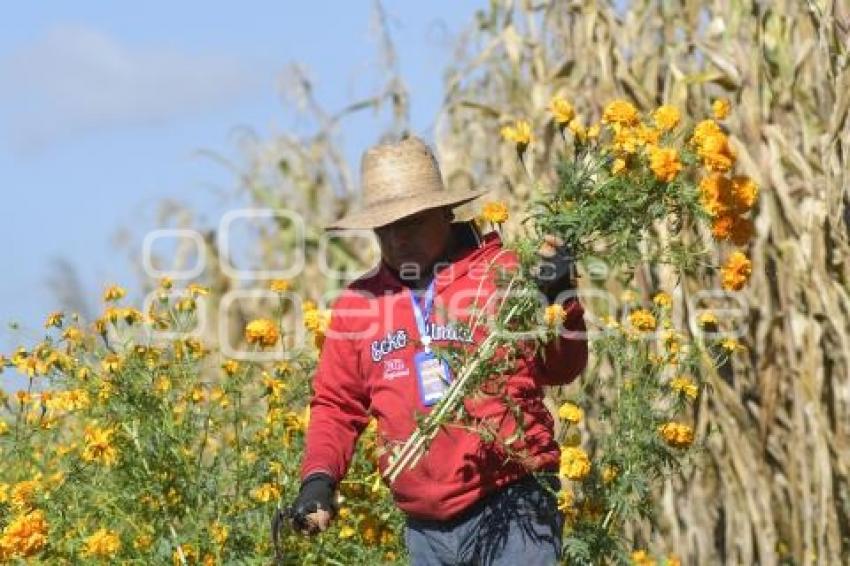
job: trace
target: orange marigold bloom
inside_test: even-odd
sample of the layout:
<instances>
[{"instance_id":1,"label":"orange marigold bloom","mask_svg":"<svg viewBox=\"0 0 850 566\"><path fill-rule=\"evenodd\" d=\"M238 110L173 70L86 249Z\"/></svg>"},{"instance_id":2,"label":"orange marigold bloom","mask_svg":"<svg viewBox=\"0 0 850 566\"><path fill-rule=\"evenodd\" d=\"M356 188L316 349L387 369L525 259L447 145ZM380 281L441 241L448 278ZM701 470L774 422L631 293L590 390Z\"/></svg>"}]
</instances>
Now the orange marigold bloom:
<instances>
[{"instance_id":1,"label":"orange marigold bloom","mask_svg":"<svg viewBox=\"0 0 850 566\"><path fill-rule=\"evenodd\" d=\"M733 207L732 201L731 184L730 179L719 173L713 173L708 175L701 180L699 185L700 197L700 201L703 207L710 215L715 216L729 213Z\"/></svg>"},{"instance_id":2,"label":"orange marigold bloom","mask_svg":"<svg viewBox=\"0 0 850 566\"><path fill-rule=\"evenodd\" d=\"M590 473L591 467L591 462L586 452L582 449L578 447L561 447L560 470L558 474L572 480L580 480L586 477Z\"/></svg>"},{"instance_id":3,"label":"orange marigold bloom","mask_svg":"<svg viewBox=\"0 0 850 566\"><path fill-rule=\"evenodd\" d=\"M691 141L697 147L701 146L708 137L723 133L719 125L713 120L708 119L700 122L695 126Z\"/></svg>"},{"instance_id":4,"label":"orange marigold bloom","mask_svg":"<svg viewBox=\"0 0 850 566\"><path fill-rule=\"evenodd\" d=\"M698 148L698 154L703 159L703 164L709 171L716 172L726 172L730 170L734 164L736 159L736 155L734 151L728 143L728 138L723 132L705 137L703 142Z\"/></svg>"},{"instance_id":5,"label":"orange marigold bloom","mask_svg":"<svg viewBox=\"0 0 850 566\"><path fill-rule=\"evenodd\" d=\"M7 558L24 558L34 556L46 546L48 538L48 524L42 510L34 510L19 515L10 521L8 525L4 528L0 537L0 556Z\"/></svg>"},{"instance_id":6,"label":"orange marigold bloom","mask_svg":"<svg viewBox=\"0 0 850 566\"><path fill-rule=\"evenodd\" d=\"M612 164L611 173L614 175L618 175L624 172L627 167L627 163L625 159L621 158L616 158Z\"/></svg>"},{"instance_id":7,"label":"orange marigold bloom","mask_svg":"<svg viewBox=\"0 0 850 566\"><path fill-rule=\"evenodd\" d=\"M721 214L713 218L711 228L713 237L719 241L729 240L736 221L736 216L729 214Z\"/></svg>"},{"instance_id":8,"label":"orange marigold bloom","mask_svg":"<svg viewBox=\"0 0 850 566\"><path fill-rule=\"evenodd\" d=\"M746 176L734 176L731 180L731 194L737 209L743 211L749 210L755 203L758 197L759 189L755 182L750 178Z\"/></svg>"},{"instance_id":9,"label":"orange marigold bloom","mask_svg":"<svg viewBox=\"0 0 850 566\"><path fill-rule=\"evenodd\" d=\"M685 448L691 445L694 439L694 433L693 428L688 425L674 422L669 422L659 426L659 432L663 439L670 445L677 448Z\"/></svg>"},{"instance_id":10,"label":"orange marigold bloom","mask_svg":"<svg viewBox=\"0 0 850 566\"><path fill-rule=\"evenodd\" d=\"M658 180L669 183L673 180L683 167L679 160L677 150L670 148L659 148L653 147L649 149L650 164L650 168Z\"/></svg>"},{"instance_id":11,"label":"orange marigold bloom","mask_svg":"<svg viewBox=\"0 0 850 566\"><path fill-rule=\"evenodd\" d=\"M625 126L633 126L638 124L639 120L638 112L634 105L627 101L622 99L617 99L608 104L604 109L602 121L611 124L617 124Z\"/></svg>"},{"instance_id":12,"label":"orange marigold bloom","mask_svg":"<svg viewBox=\"0 0 850 566\"><path fill-rule=\"evenodd\" d=\"M722 275L722 285L725 290L740 290L747 282L752 272L752 263L743 253L736 251L731 254L726 263L721 269Z\"/></svg>"},{"instance_id":13,"label":"orange marigold bloom","mask_svg":"<svg viewBox=\"0 0 850 566\"><path fill-rule=\"evenodd\" d=\"M674 129L680 123L681 117L679 110L675 107L671 105L662 105L653 112L653 120L658 128L663 131L668 131Z\"/></svg>"},{"instance_id":14,"label":"orange marigold bloom","mask_svg":"<svg viewBox=\"0 0 850 566\"><path fill-rule=\"evenodd\" d=\"M482 216L485 220L495 224L500 224L505 222L509 217L509 213L507 205L503 202L499 201L491 201L484 204L482 211Z\"/></svg>"}]
</instances>

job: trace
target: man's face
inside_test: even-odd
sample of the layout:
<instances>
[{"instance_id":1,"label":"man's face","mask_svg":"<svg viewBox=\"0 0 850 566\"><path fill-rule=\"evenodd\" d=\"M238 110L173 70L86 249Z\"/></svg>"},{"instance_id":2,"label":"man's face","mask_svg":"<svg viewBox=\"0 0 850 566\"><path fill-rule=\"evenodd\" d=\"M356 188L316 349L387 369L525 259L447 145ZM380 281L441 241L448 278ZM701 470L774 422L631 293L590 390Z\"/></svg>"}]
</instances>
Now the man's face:
<instances>
[{"instance_id":1,"label":"man's face","mask_svg":"<svg viewBox=\"0 0 850 566\"><path fill-rule=\"evenodd\" d=\"M375 229L384 261L404 277L417 271L420 273L413 278L418 278L424 275L423 270L428 269L437 261L449 242L452 216L450 208L445 207L425 211L406 217L387 225Z\"/></svg>"}]
</instances>

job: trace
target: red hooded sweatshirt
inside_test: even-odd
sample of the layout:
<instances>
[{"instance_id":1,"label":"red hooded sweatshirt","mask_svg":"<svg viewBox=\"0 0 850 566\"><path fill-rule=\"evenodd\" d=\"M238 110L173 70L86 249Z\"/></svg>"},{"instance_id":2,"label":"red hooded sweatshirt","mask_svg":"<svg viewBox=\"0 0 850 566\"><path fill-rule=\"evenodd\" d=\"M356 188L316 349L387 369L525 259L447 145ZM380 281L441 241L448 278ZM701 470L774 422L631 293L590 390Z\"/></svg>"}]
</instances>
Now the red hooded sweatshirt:
<instances>
[{"instance_id":1,"label":"red hooded sweatshirt","mask_svg":"<svg viewBox=\"0 0 850 566\"><path fill-rule=\"evenodd\" d=\"M414 355L422 349L409 289L383 263L375 270L350 284L332 305L332 314L313 384L314 391L301 470L302 479L321 471L339 481L347 474L357 439L372 415L376 419L379 444L404 442L416 428L414 415L432 410L421 402ZM402 472L390 488L397 506L413 518L444 520L455 516L492 491L537 470L557 470L560 456L559 448L553 437L553 417L544 404L542 386L569 384L584 368L588 357L582 308L576 299L565 301L564 333L547 345L543 355L520 357L500 386L522 410L525 434L510 444L510 453L517 457L508 459L503 443L485 441L476 433L452 426L440 431L421 460L412 468ZM467 321L473 304L480 308L496 291L494 265L513 270L518 265L515 253L503 249L497 232L488 233L477 248L468 249L435 276L434 304L427 328L435 346L448 345L473 348L488 336L485 323L472 334L450 321ZM465 401L469 414L496 426L500 437L507 440L517 429L513 414L498 395ZM379 457L380 471L386 470L388 453Z\"/></svg>"}]
</instances>

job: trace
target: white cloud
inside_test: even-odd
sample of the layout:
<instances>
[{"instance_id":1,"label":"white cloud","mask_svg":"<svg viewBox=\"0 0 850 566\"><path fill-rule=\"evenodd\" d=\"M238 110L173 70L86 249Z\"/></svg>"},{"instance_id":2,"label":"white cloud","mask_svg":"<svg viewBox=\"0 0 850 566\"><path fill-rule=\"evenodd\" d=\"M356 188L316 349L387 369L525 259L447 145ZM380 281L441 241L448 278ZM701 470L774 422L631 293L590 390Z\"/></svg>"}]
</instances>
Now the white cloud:
<instances>
[{"instance_id":1,"label":"white cloud","mask_svg":"<svg viewBox=\"0 0 850 566\"><path fill-rule=\"evenodd\" d=\"M40 38L0 61L0 114L6 124L6 133L14 145L32 146L108 128L169 122L190 115L219 108L268 89L273 78L270 65L236 56L190 53L173 48L129 46L97 30L78 26L60 26L52 29Z\"/></svg>"}]
</instances>

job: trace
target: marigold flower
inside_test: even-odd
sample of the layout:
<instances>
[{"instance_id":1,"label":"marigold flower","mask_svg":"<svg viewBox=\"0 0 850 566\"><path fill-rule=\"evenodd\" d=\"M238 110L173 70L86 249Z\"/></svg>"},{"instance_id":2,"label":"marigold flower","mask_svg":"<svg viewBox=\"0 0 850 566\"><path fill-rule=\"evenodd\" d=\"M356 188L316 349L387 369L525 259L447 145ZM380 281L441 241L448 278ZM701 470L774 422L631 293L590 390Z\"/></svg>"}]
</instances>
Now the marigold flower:
<instances>
[{"instance_id":1,"label":"marigold flower","mask_svg":"<svg viewBox=\"0 0 850 566\"><path fill-rule=\"evenodd\" d=\"M629 313L629 320L631 325L636 329L642 331L653 331L656 327L656 320L654 315L646 309L638 309Z\"/></svg>"},{"instance_id":2,"label":"marigold flower","mask_svg":"<svg viewBox=\"0 0 850 566\"><path fill-rule=\"evenodd\" d=\"M742 246L749 242L754 233L754 224L750 219L740 216L736 216L730 230L729 238L735 245Z\"/></svg>"},{"instance_id":3,"label":"marigold flower","mask_svg":"<svg viewBox=\"0 0 850 566\"><path fill-rule=\"evenodd\" d=\"M199 554L197 550L191 544L179 544L172 554L172 562L173 566L182 566L185 564L192 564L197 561Z\"/></svg>"},{"instance_id":4,"label":"marigold flower","mask_svg":"<svg viewBox=\"0 0 850 566\"><path fill-rule=\"evenodd\" d=\"M483 219L494 224L501 224L507 221L509 217L509 213L507 205L501 201L491 201L484 204L481 215Z\"/></svg>"},{"instance_id":5,"label":"marigold flower","mask_svg":"<svg viewBox=\"0 0 850 566\"><path fill-rule=\"evenodd\" d=\"M655 123L658 128L663 131L669 131L675 128L680 122L681 118L680 111L675 106L669 105L662 105L653 112L652 116Z\"/></svg>"},{"instance_id":6,"label":"marigold flower","mask_svg":"<svg viewBox=\"0 0 850 566\"><path fill-rule=\"evenodd\" d=\"M614 134L612 142L612 146L614 150L623 154L631 155L636 153L640 147L644 145L644 141L635 128L623 127L615 123L612 127Z\"/></svg>"},{"instance_id":7,"label":"marigold flower","mask_svg":"<svg viewBox=\"0 0 850 566\"><path fill-rule=\"evenodd\" d=\"M270 347L275 345L279 339L279 330L277 326L273 321L266 319L257 319L250 322L245 329L245 339L250 344L257 344L263 347Z\"/></svg>"},{"instance_id":8,"label":"marigold flower","mask_svg":"<svg viewBox=\"0 0 850 566\"><path fill-rule=\"evenodd\" d=\"M558 408L558 415L560 419L576 424L580 423L584 414L582 409L578 406L570 402L565 402Z\"/></svg>"},{"instance_id":9,"label":"marigold flower","mask_svg":"<svg viewBox=\"0 0 850 566\"><path fill-rule=\"evenodd\" d=\"M560 469L559 475L575 481L581 480L589 474L591 469L591 462L586 452L582 449L578 447L561 447Z\"/></svg>"},{"instance_id":10,"label":"marigold flower","mask_svg":"<svg viewBox=\"0 0 850 566\"><path fill-rule=\"evenodd\" d=\"M309 330L317 334L324 335L330 325L331 313L329 310L323 309L314 309L316 308L304 312L304 326Z\"/></svg>"},{"instance_id":11,"label":"marigold flower","mask_svg":"<svg viewBox=\"0 0 850 566\"><path fill-rule=\"evenodd\" d=\"M587 130L586 135L588 139L593 140L597 139L599 136L601 131L601 127L598 123L590 126Z\"/></svg>"},{"instance_id":12,"label":"marigold flower","mask_svg":"<svg viewBox=\"0 0 850 566\"><path fill-rule=\"evenodd\" d=\"M229 530L227 526L217 521L212 524L210 529L213 540L219 545L223 545L227 541L229 534Z\"/></svg>"},{"instance_id":13,"label":"marigold flower","mask_svg":"<svg viewBox=\"0 0 850 566\"><path fill-rule=\"evenodd\" d=\"M518 151L523 152L533 139L531 127L530 123L525 120L517 120L513 126L504 126L500 131L503 138L508 141L515 143L517 146Z\"/></svg>"},{"instance_id":14,"label":"marigold flower","mask_svg":"<svg viewBox=\"0 0 850 566\"><path fill-rule=\"evenodd\" d=\"M720 346L722 348L731 354L739 350L745 350L745 347L740 344L739 341L733 338L726 338L721 341Z\"/></svg>"},{"instance_id":15,"label":"marigold flower","mask_svg":"<svg viewBox=\"0 0 850 566\"><path fill-rule=\"evenodd\" d=\"M270 282L269 287L270 290L276 293L283 293L289 290L291 285L288 280L280 279L275 279Z\"/></svg>"},{"instance_id":16,"label":"marigold flower","mask_svg":"<svg viewBox=\"0 0 850 566\"><path fill-rule=\"evenodd\" d=\"M603 467L602 475L603 483L608 484L615 480L619 472L617 467L612 465L607 465Z\"/></svg>"},{"instance_id":17,"label":"marigold flower","mask_svg":"<svg viewBox=\"0 0 850 566\"><path fill-rule=\"evenodd\" d=\"M719 241L723 241L729 239L731 235L736 219L735 215L727 214L722 214L714 217L712 220L711 230L714 238Z\"/></svg>"},{"instance_id":18,"label":"marigold flower","mask_svg":"<svg viewBox=\"0 0 850 566\"><path fill-rule=\"evenodd\" d=\"M696 399L698 392L698 386L689 378L684 376L680 376L673 379L669 384L670 388L674 391L683 395L691 399Z\"/></svg>"},{"instance_id":19,"label":"marigold flower","mask_svg":"<svg viewBox=\"0 0 850 566\"><path fill-rule=\"evenodd\" d=\"M24 480L17 483L11 489L9 498L12 505L15 509L25 510L32 507L41 488L41 483L36 479L31 480Z\"/></svg>"},{"instance_id":20,"label":"marigold flower","mask_svg":"<svg viewBox=\"0 0 850 566\"><path fill-rule=\"evenodd\" d=\"M704 312L699 315L698 320L699 325L704 329L716 329L719 324L717 316L712 312L708 311L709 312Z\"/></svg>"},{"instance_id":21,"label":"marigold flower","mask_svg":"<svg viewBox=\"0 0 850 566\"><path fill-rule=\"evenodd\" d=\"M726 263L721 269L722 275L722 285L725 290L740 290L747 282L752 272L752 263L743 253L736 251L731 254Z\"/></svg>"},{"instance_id":22,"label":"marigold flower","mask_svg":"<svg viewBox=\"0 0 850 566\"><path fill-rule=\"evenodd\" d=\"M342 527L341 526L338 537L342 539L347 539L352 537L356 534L356 530L352 527L348 525L346 525Z\"/></svg>"},{"instance_id":23,"label":"marigold flower","mask_svg":"<svg viewBox=\"0 0 850 566\"><path fill-rule=\"evenodd\" d=\"M669 183L676 177L683 167L679 159L677 150L672 148L661 148L653 147L649 149L650 168L658 180Z\"/></svg>"},{"instance_id":24,"label":"marigold flower","mask_svg":"<svg viewBox=\"0 0 850 566\"><path fill-rule=\"evenodd\" d=\"M702 178L699 185L700 199L701 206L711 215L716 216L723 214L727 214L733 210L734 206L731 181L721 173L712 173Z\"/></svg>"},{"instance_id":25,"label":"marigold flower","mask_svg":"<svg viewBox=\"0 0 850 566\"><path fill-rule=\"evenodd\" d=\"M758 197L759 189L755 182L750 178L746 176L734 176L731 180L731 194L733 198L736 209L743 212L752 208Z\"/></svg>"},{"instance_id":26,"label":"marigold flower","mask_svg":"<svg viewBox=\"0 0 850 566\"><path fill-rule=\"evenodd\" d=\"M587 130L579 118L575 118L568 123L568 129L572 132L577 141L583 142L587 140Z\"/></svg>"},{"instance_id":27,"label":"marigold flower","mask_svg":"<svg viewBox=\"0 0 850 566\"><path fill-rule=\"evenodd\" d=\"M84 548L82 553L84 556L98 558L114 558L116 554L120 551L121 545L120 538L118 534L105 528L101 528L88 537L84 542Z\"/></svg>"},{"instance_id":28,"label":"marigold flower","mask_svg":"<svg viewBox=\"0 0 850 566\"><path fill-rule=\"evenodd\" d=\"M719 125L713 120L708 119L700 122L696 125L692 135L691 142L694 146L698 147L702 146L707 138L713 136L724 133L723 132Z\"/></svg>"},{"instance_id":29,"label":"marigold flower","mask_svg":"<svg viewBox=\"0 0 850 566\"><path fill-rule=\"evenodd\" d=\"M170 290L173 286L173 281L171 277L163 276L159 281L159 286L162 290L166 290L166 291Z\"/></svg>"},{"instance_id":30,"label":"marigold flower","mask_svg":"<svg viewBox=\"0 0 850 566\"><path fill-rule=\"evenodd\" d=\"M659 432L665 442L671 446L678 448L685 448L691 445L694 439L694 431L689 425L673 422L667 422L659 427Z\"/></svg>"},{"instance_id":31,"label":"marigold flower","mask_svg":"<svg viewBox=\"0 0 850 566\"><path fill-rule=\"evenodd\" d=\"M658 307L662 309L669 309L672 305L672 297L667 293L662 291L653 296L653 303Z\"/></svg>"},{"instance_id":32,"label":"marigold flower","mask_svg":"<svg viewBox=\"0 0 850 566\"><path fill-rule=\"evenodd\" d=\"M227 376L231 377L236 374L239 369L239 362L231 359L224 362L221 366L222 369Z\"/></svg>"},{"instance_id":33,"label":"marigold flower","mask_svg":"<svg viewBox=\"0 0 850 566\"><path fill-rule=\"evenodd\" d=\"M112 437L115 431L110 428L103 428L91 425L85 427L84 438L85 446L81 455L82 459L88 462L95 462L107 466L112 466L117 462L118 456L118 451L114 446L112 442Z\"/></svg>"},{"instance_id":34,"label":"marigold flower","mask_svg":"<svg viewBox=\"0 0 850 566\"><path fill-rule=\"evenodd\" d=\"M656 564L655 560L650 557L646 551L641 549L642 550L636 550L631 553L631 558L633 566L655 566Z\"/></svg>"},{"instance_id":35,"label":"marigold flower","mask_svg":"<svg viewBox=\"0 0 850 566\"><path fill-rule=\"evenodd\" d=\"M547 325L551 327L557 326L563 322L565 316L565 312L563 308L560 304L553 304L546 307L544 311L544 320Z\"/></svg>"},{"instance_id":36,"label":"marigold flower","mask_svg":"<svg viewBox=\"0 0 850 566\"><path fill-rule=\"evenodd\" d=\"M611 124L618 124L624 126L635 126L639 121L639 117L637 109L628 101L622 99L618 99L609 103L604 109L602 121Z\"/></svg>"},{"instance_id":37,"label":"marigold flower","mask_svg":"<svg viewBox=\"0 0 850 566\"><path fill-rule=\"evenodd\" d=\"M697 150L698 155L702 158L703 164L709 171L716 172L726 172L730 170L736 161L736 154L729 144L728 137L722 133L707 136Z\"/></svg>"},{"instance_id":38,"label":"marigold flower","mask_svg":"<svg viewBox=\"0 0 850 566\"><path fill-rule=\"evenodd\" d=\"M731 109L731 104L729 100L725 98L721 98L715 100L712 105L712 109L714 118L718 120L722 120L726 118L729 114Z\"/></svg>"},{"instance_id":39,"label":"marigold flower","mask_svg":"<svg viewBox=\"0 0 850 566\"><path fill-rule=\"evenodd\" d=\"M0 555L9 558L24 558L34 556L46 546L48 538L48 523L45 518L43 510L33 510L14 517L6 526L0 535Z\"/></svg>"},{"instance_id":40,"label":"marigold flower","mask_svg":"<svg viewBox=\"0 0 850 566\"><path fill-rule=\"evenodd\" d=\"M110 285L112 286L107 287L103 295L103 300L106 302L114 302L119 300L126 296L126 290L119 286L115 285Z\"/></svg>"},{"instance_id":41,"label":"marigold flower","mask_svg":"<svg viewBox=\"0 0 850 566\"><path fill-rule=\"evenodd\" d=\"M576 115L574 107L565 99L559 95L552 98L550 105L550 109L557 124L564 126L570 122Z\"/></svg>"},{"instance_id":42,"label":"marigold flower","mask_svg":"<svg viewBox=\"0 0 850 566\"><path fill-rule=\"evenodd\" d=\"M60 311L56 311L49 314L44 324L45 328L55 327L57 328L61 328L63 323L64 317L64 313Z\"/></svg>"},{"instance_id":43,"label":"marigold flower","mask_svg":"<svg viewBox=\"0 0 850 566\"><path fill-rule=\"evenodd\" d=\"M66 328L61 337L68 342L75 343L79 343L83 337L83 333L78 327L72 326L67 328Z\"/></svg>"}]
</instances>

